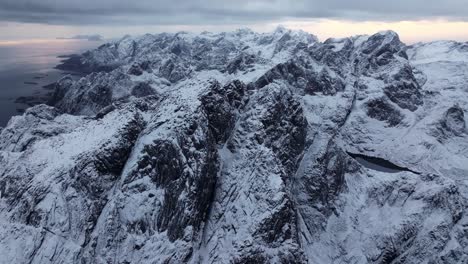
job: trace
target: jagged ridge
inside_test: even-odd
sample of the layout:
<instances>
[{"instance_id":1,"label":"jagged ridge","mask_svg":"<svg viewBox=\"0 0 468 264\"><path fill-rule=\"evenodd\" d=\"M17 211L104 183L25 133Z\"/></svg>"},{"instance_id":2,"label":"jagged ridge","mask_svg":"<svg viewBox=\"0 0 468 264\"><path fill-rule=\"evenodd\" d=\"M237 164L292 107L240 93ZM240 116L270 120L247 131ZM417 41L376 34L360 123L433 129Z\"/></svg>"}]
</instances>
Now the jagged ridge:
<instances>
[{"instance_id":1,"label":"jagged ridge","mask_svg":"<svg viewBox=\"0 0 468 264\"><path fill-rule=\"evenodd\" d=\"M331 39L322 43L308 33L279 28L274 32L260 34L247 30L216 34L206 32L199 35L185 33L150 35L134 38L128 37L102 46L68 62L92 73L76 82L66 77L58 82L50 106L40 105L29 109L23 116L14 117L0 135L0 245L1 262L32 263L463 263L468 260L467 219L466 215L468 147L464 112L468 109L466 85L468 64L459 54L468 54L465 43L439 42L407 46L391 31L342 39ZM391 173L367 169L354 159L354 154L386 160L402 171Z\"/></svg>"}]
</instances>

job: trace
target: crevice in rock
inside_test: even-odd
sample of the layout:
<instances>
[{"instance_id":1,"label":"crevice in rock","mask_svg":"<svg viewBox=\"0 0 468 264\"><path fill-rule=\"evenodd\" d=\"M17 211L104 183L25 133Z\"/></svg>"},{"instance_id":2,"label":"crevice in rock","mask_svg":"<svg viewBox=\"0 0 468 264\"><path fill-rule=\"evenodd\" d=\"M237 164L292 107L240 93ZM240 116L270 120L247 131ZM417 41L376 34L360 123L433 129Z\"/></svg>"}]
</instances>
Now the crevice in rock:
<instances>
[{"instance_id":1,"label":"crevice in rock","mask_svg":"<svg viewBox=\"0 0 468 264\"><path fill-rule=\"evenodd\" d=\"M382 172L391 173L396 173L404 171L410 172L416 174L422 174L419 172L417 172L408 168L399 166L387 160L381 158L369 156L365 155L348 152L346 153L353 158L359 163L365 167L374 170Z\"/></svg>"}]
</instances>

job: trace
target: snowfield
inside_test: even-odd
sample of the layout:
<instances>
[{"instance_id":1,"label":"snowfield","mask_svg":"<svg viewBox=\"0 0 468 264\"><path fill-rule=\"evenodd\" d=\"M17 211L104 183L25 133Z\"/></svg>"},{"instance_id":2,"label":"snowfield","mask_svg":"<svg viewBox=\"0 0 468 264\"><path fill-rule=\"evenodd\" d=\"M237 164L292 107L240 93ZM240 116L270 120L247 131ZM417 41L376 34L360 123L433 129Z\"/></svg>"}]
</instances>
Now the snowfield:
<instances>
[{"instance_id":1,"label":"snowfield","mask_svg":"<svg viewBox=\"0 0 468 264\"><path fill-rule=\"evenodd\" d=\"M51 104L32 107L21 116L13 117L5 128L0 129L0 263L357 263L438 263L468 263L468 132L465 115L468 111L468 43L442 41L406 46L393 31L320 42L312 34L280 28L270 33L257 33L247 29L223 33L166 33L123 38L82 54L79 66L90 74L75 82L67 76L57 82Z\"/></svg>"}]
</instances>

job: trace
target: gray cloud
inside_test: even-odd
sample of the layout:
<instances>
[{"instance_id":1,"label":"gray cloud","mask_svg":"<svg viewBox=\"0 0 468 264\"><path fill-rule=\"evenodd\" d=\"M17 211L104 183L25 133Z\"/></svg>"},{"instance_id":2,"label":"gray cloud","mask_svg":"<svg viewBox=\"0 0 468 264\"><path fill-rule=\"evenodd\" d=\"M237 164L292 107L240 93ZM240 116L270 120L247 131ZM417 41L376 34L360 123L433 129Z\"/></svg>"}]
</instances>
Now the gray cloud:
<instances>
[{"instance_id":1,"label":"gray cloud","mask_svg":"<svg viewBox=\"0 0 468 264\"><path fill-rule=\"evenodd\" d=\"M441 18L468 21L468 6L465 0L399 0L387 1L365 0L289 0L185 0L82 0L78 1L60 0L0 0L0 21L29 22L65 25L109 24L140 24L163 25L174 24L181 25L210 24L241 24L275 21L283 19L312 19L321 18L346 19L359 21L366 20L388 21L403 20L415 20Z\"/></svg>"}]
</instances>

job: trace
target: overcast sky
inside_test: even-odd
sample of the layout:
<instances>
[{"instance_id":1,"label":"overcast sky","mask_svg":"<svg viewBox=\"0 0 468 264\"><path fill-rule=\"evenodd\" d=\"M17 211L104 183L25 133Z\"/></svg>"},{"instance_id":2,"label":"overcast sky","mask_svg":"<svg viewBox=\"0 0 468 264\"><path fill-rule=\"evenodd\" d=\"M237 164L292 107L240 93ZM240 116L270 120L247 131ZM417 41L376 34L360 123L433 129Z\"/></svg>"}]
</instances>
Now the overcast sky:
<instances>
[{"instance_id":1,"label":"overcast sky","mask_svg":"<svg viewBox=\"0 0 468 264\"><path fill-rule=\"evenodd\" d=\"M76 34L101 34L107 37L116 37L127 33L138 34L149 32L187 30L198 31L206 29L214 31L229 30L238 27L249 27L262 31L269 30L276 25L280 24L309 31L314 30L319 37L342 36L344 26L350 34L363 33L372 30L394 29L411 41L446 38L455 38L459 40L468 40L468 0L394 0L390 1L378 0L248 0L111 0L0 0L0 39L5 40L31 38L43 38L66 37Z\"/></svg>"}]
</instances>

